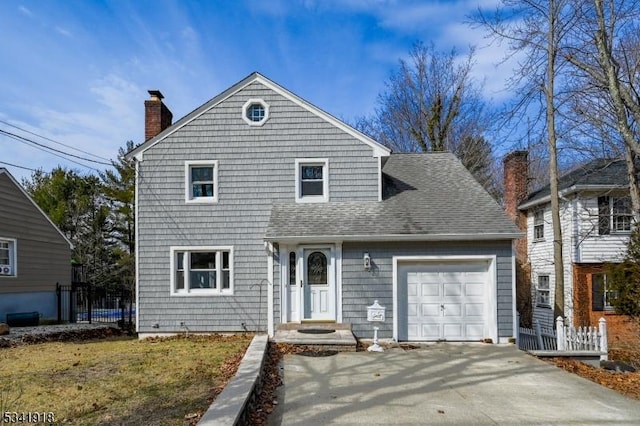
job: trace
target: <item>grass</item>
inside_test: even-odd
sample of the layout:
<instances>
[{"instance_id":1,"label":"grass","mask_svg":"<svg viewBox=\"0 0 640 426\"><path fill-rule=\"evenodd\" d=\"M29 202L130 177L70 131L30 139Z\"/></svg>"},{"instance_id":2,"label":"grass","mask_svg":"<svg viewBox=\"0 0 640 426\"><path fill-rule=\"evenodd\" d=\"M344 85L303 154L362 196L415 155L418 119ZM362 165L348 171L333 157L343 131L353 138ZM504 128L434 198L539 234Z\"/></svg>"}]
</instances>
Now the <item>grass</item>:
<instances>
[{"instance_id":1,"label":"grass","mask_svg":"<svg viewBox=\"0 0 640 426\"><path fill-rule=\"evenodd\" d=\"M0 412L54 412L56 422L97 425L102 424L123 424L184 425L185 419L204 412L212 400L235 372L235 368L251 340L251 336L199 336L137 341L131 338L119 338L81 343L76 342L68 343L54 342L0 349Z\"/></svg>"}]
</instances>

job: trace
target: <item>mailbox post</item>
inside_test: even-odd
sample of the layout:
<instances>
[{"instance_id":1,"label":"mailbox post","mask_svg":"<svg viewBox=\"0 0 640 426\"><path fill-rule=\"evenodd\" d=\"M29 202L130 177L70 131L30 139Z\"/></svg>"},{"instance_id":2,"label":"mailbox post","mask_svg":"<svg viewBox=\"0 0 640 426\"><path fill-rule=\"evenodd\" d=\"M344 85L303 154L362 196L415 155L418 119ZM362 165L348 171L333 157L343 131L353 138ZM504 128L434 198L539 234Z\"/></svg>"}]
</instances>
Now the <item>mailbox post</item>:
<instances>
[{"instance_id":1,"label":"mailbox post","mask_svg":"<svg viewBox=\"0 0 640 426\"><path fill-rule=\"evenodd\" d=\"M375 300L373 305L367 307L367 320L370 322L385 322L385 310L386 308L379 305L378 300ZM373 345L367 348L368 351L383 352L384 350L378 343L378 333L379 327L373 326L374 334Z\"/></svg>"}]
</instances>

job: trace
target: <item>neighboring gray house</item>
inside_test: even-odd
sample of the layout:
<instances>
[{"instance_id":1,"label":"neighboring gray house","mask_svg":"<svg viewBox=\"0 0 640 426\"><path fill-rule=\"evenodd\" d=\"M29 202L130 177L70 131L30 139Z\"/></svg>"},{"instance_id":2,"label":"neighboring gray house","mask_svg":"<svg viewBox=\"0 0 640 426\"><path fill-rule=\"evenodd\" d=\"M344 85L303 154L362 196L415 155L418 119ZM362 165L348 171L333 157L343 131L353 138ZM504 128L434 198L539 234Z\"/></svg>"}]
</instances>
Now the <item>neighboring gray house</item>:
<instances>
[{"instance_id":1,"label":"neighboring gray house","mask_svg":"<svg viewBox=\"0 0 640 426\"><path fill-rule=\"evenodd\" d=\"M32 312L37 310L43 318L57 318L56 283L69 284L71 276L71 256L72 244L50 220L6 169L0 167L0 322L4 322L8 313Z\"/></svg>"},{"instance_id":2,"label":"neighboring gray house","mask_svg":"<svg viewBox=\"0 0 640 426\"><path fill-rule=\"evenodd\" d=\"M145 102L147 141L127 154L137 162L136 212L137 224L137 326L141 337L182 331L201 332L266 331L272 336L278 324L316 321L350 323L357 337L370 337L372 326L367 320L367 307L376 300L388 310L385 324L381 324L380 337L412 341L447 340L474 341L485 339L502 342L515 335L514 278L512 240L522 235L498 205L451 153L393 154L387 148L259 74L255 72L171 125L171 116L158 91L150 91L152 98Z\"/></svg>"}]
</instances>

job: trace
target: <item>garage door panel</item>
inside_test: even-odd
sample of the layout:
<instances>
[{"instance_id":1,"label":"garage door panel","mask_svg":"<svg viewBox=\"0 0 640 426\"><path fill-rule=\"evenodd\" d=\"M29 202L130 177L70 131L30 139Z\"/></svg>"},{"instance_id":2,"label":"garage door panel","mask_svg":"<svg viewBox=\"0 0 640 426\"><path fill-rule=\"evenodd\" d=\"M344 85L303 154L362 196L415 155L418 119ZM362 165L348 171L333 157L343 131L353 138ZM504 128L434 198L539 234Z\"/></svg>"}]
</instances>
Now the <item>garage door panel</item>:
<instances>
[{"instance_id":1,"label":"garage door panel","mask_svg":"<svg viewBox=\"0 0 640 426\"><path fill-rule=\"evenodd\" d=\"M485 337L484 332L484 328L483 324L471 323L473 324L465 324L465 335L470 339L479 340L484 338Z\"/></svg>"},{"instance_id":2,"label":"garage door panel","mask_svg":"<svg viewBox=\"0 0 640 426\"><path fill-rule=\"evenodd\" d=\"M409 323L407 331L408 331L408 339L411 340L419 340L421 336L419 335L420 325L418 324L413 324Z\"/></svg>"},{"instance_id":3,"label":"garage door panel","mask_svg":"<svg viewBox=\"0 0 640 426\"><path fill-rule=\"evenodd\" d=\"M423 317L439 317L440 311L440 305L438 304L429 304L427 303L420 306L422 307L421 312Z\"/></svg>"},{"instance_id":4,"label":"garage door panel","mask_svg":"<svg viewBox=\"0 0 640 426\"><path fill-rule=\"evenodd\" d=\"M457 304L448 303L444 304L443 303L444 308L442 313L444 317L458 317L458 318L462 317L463 305L458 303Z\"/></svg>"},{"instance_id":5,"label":"garage door panel","mask_svg":"<svg viewBox=\"0 0 640 426\"><path fill-rule=\"evenodd\" d=\"M407 287L407 293L409 297L414 297L418 295L418 288L419 284L417 283L409 283Z\"/></svg>"},{"instance_id":6,"label":"garage door panel","mask_svg":"<svg viewBox=\"0 0 640 426\"><path fill-rule=\"evenodd\" d=\"M482 303L469 303L465 304L465 317L468 318L482 318L484 315L484 304Z\"/></svg>"},{"instance_id":7,"label":"garage door panel","mask_svg":"<svg viewBox=\"0 0 640 426\"><path fill-rule=\"evenodd\" d=\"M463 334L463 324L455 322L447 323L443 324L443 334L450 340L460 340L464 337Z\"/></svg>"},{"instance_id":8,"label":"garage door panel","mask_svg":"<svg viewBox=\"0 0 640 426\"><path fill-rule=\"evenodd\" d=\"M440 285L437 283L425 283L421 284L421 296L424 297L439 296L440 292Z\"/></svg>"},{"instance_id":9,"label":"garage door panel","mask_svg":"<svg viewBox=\"0 0 640 426\"><path fill-rule=\"evenodd\" d=\"M465 284L465 288L464 292L466 296L476 296L480 297L484 296L484 292L485 284L481 282L468 282Z\"/></svg>"},{"instance_id":10,"label":"garage door panel","mask_svg":"<svg viewBox=\"0 0 640 426\"><path fill-rule=\"evenodd\" d=\"M418 304L416 303L409 303L407 307L407 311L409 318L414 318L418 316Z\"/></svg>"},{"instance_id":11,"label":"garage door panel","mask_svg":"<svg viewBox=\"0 0 640 426\"><path fill-rule=\"evenodd\" d=\"M423 323L421 326L421 336L422 340L435 340L439 339L440 333L440 324L436 323Z\"/></svg>"},{"instance_id":12,"label":"garage door panel","mask_svg":"<svg viewBox=\"0 0 640 426\"><path fill-rule=\"evenodd\" d=\"M448 296L461 296L462 294L462 290L463 286L462 283L445 283L447 282L443 283L444 292L443 292L445 297Z\"/></svg>"},{"instance_id":13,"label":"garage door panel","mask_svg":"<svg viewBox=\"0 0 640 426\"><path fill-rule=\"evenodd\" d=\"M426 262L422 264L408 265L404 271L407 288L407 311L408 317L407 336L409 340L480 340L485 337L487 269L487 262L444 262L438 263Z\"/></svg>"}]
</instances>

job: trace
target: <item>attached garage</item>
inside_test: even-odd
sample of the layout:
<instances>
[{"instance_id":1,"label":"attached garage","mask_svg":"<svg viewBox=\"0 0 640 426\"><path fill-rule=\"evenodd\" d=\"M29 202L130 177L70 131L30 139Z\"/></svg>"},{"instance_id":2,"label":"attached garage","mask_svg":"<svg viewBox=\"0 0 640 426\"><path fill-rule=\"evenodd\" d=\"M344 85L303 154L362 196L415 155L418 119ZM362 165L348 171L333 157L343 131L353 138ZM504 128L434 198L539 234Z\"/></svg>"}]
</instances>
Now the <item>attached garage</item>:
<instances>
[{"instance_id":1,"label":"attached garage","mask_svg":"<svg viewBox=\"0 0 640 426\"><path fill-rule=\"evenodd\" d=\"M494 257L452 258L441 257L435 258L412 258L394 258L394 307L398 314L394 320L394 337L400 341L480 341L487 338L497 341L495 262Z\"/></svg>"}]
</instances>

